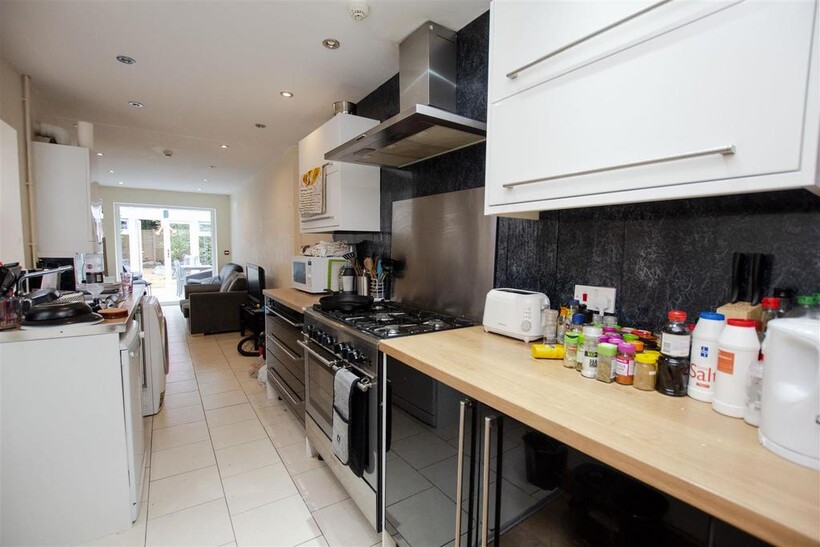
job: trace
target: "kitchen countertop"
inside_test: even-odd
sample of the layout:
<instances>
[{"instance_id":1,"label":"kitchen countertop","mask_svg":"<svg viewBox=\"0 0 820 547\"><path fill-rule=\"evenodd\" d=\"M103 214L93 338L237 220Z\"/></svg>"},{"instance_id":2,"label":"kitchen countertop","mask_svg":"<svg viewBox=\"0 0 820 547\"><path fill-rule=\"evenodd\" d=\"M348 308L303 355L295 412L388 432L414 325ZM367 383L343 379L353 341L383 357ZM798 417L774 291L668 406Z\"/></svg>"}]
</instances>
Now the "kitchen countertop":
<instances>
[{"instance_id":1,"label":"kitchen countertop","mask_svg":"<svg viewBox=\"0 0 820 547\"><path fill-rule=\"evenodd\" d=\"M530 355L529 344L483 331L482 326L399 338L380 342L379 350L535 429L553 437L601 461L756 536L775 544L820 544L820 473L784 460L758 444L756 428L714 412L709 405L688 397L676 398L585 378L556 360L534 360Z\"/></svg>"},{"instance_id":2,"label":"kitchen countertop","mask_svg":"<svg viewBox=\"0 0 820 547\"><path fill-rule=\"evenodd\" d=\"M128 310L128 314L125 318L107 319L97 324L85 325L70 325L59 327L48 327L0 331L0 343L18 342L78 336L85 336L110 333L118 333L125 332L128 321L132 318L134 313L140 302L145 291L142 286L134 286L133 292L120 306Z\"/></svg>"},{"instance_id":3,"label":"kitchen countertop","mask_svg":"<svg viewBox=\"0 0 820 547\"><path fill-rule=\"evenodd\" d=\"M319 302L319 299L325 294L312 294L303 292L293 288L277 288L273 289L264 289L263 294L292 309L302 314L308 308Z\"/></svg>"}]
</instances>

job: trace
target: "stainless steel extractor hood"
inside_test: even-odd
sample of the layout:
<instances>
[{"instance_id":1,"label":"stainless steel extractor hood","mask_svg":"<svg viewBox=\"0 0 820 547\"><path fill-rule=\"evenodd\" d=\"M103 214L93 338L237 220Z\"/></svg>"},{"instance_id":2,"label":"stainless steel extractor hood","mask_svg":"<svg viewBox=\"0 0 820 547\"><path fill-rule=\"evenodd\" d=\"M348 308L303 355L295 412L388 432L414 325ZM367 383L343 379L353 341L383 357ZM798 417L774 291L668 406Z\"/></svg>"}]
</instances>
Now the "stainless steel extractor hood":
<instances>
[{"instance_id":1,"label":"stainless steel extractor hood","mask_svg":"<svg viewBox=\"0 0 820 547\"><path fill-rule=\"evenodd\" d=\"M402 167L481 142L486 139L486 124L453 113L456 107L456 33L432 22L427 22L415 31L400 44L400 113L386 121L325 154L325 159L380 166Z\"/></svg>"}]
</instances>

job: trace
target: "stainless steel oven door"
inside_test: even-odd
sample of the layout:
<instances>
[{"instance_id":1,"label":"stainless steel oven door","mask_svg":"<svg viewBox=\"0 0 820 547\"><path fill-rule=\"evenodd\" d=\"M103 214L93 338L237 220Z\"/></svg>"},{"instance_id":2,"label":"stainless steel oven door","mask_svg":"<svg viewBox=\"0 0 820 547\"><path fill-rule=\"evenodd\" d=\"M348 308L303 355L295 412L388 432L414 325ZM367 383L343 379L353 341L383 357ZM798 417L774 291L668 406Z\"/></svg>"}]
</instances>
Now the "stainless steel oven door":
<instances>
[{"instance_id":1,"label":"stainless steel oven door","mask_svg":"<svg viewBox=\"0 0 820 547\"><path fill-rule=\"evenodd\" d=\"M305 402L306 412L316 423L328 437L332 438L332 425L334 374L335 356L307 338L305 342L300 341L299 344L304 348L305 370Z\"/></svg>"}]
</instances>

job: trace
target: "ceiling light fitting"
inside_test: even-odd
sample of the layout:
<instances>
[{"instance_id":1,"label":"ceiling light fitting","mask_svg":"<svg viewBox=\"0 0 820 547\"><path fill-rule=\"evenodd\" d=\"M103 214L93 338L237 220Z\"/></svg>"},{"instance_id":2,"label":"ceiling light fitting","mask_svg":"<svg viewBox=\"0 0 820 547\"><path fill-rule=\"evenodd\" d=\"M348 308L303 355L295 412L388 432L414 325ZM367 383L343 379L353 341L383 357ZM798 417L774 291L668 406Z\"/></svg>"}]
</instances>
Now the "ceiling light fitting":
<instances>
[{"instance_id":1,"label":"ceiling light fitting","mask_svg":"<svg viewBox=\"0 0 820 547\"><path fill-rule=\"evenodd\" d=\"M113 173L111 174L115 173L115 170L109 170L109 173Z\"/></svg>"},{"instance_id":2,"label":"ceiling light fitting","mask_svg":"<svg viewBox=\"0 0 820 547\"><path fill-rule=\"evenodd\" d=\"M287 91L281 91L280 94L283 97L287 98L291 98L295 95L291 92Z\"/></svg>"},{"instance_id":3,"label":"ceiling light fitting","mask_svg":"<svg viewBox=\"0 0 820 547\"><path fill-rule=\"evenodd\" d=\"M203 182L208 182L208 179L203 179Z\"/></svg>"},{"instance_id":4,"label":"ceiling light fitting","mask_svg":"<svg viewBox=\"0 0 820 547\"><path fill-rule=\"evenodd\" d=\"M328 38L324 40L323 39L322 43L325 48L332 50L338 49L340 46L340 42L337 40L333 38Z\"/></svg>"},{"instance_id":5,"label":"ceiling light fitting","mask_svg":"<svg viewBox=\"0 0 820 547\"><path fill-rule=\"evenodd\" d=\"M213 169L217 166L213 165L209 165L210 170L211 169Z\"/></svg>"},{"instance_id":6,"label":"ceiling light fitting","mask_svg":"<svg viewBox=\"0 0 820 547\"><path fill-rule=\"evenodd\" d=\"M118 183L119 185L123 185L126 184L122 181L119 181Z\"/></svg>"},{"instance_id":7,"label":"ceiling light fitting","mask_svg":"<svg viewBox=\"0 0 820 547\"><path fill-rule=\"evenodd\" d=\"M230 147L226 144L222 144L221 146L220 144L220 148L224 149L228 149Z\"/></svg>"},{"instance_id":8,"label":"ceiling light fitting","mask_svg":"<svg viewBox=\"0 0 820 547\"><path fill-rule=\"evenodd\" d=\"M196 190L201 191L202 191L202 188L199 188Z\"/></svg>"},{"instance_id":9,"label":"ceiling light fitting","mask_svg":"<svg viewBox=\"0 0 820 547\"><path fill-rule=\"evenodd\" d=\"M123 55L118 55L115 59L121 63L128 65L132 65L136 63L135 59L129 56Z\"/></svg>"},{"instance_id":10,"label":"ceiling light fitting","mask_svg":"<svg viewBox=\"0 0 820 547\"><path fill-rule=\"evenodd\" d=\"M101 157L105 155L101 152L98 152L95 154L99 157Z\"/></svg>"},{"instance_id":11,"label":"ceiling light fitting","mask_svg":"<svg viewBox=\"0 0 820 547\"><path fill-rule=\"evenodd\" d=\"M263 129L267 127L266 124L262 123L256 123L255 126L256 128Z\"/></svg>"},{"instance_id":12,"label":"ceiling light fitting","mask_svg":"<svg viewBox=\"0 0 820 547\"><path fill-rule=\"evenodd\" d=\"M360 2L353 2L348 5L348 12L350 16L353 20L358 22L363 20L368 17L370 10L368 5L364 3Z\"/></svg>"},{"instance_id":13,"label":"ceiling light fitting","mask_svg":"<svg viewBox=\"0 0 820 547\"><path fill-rule=\"evenodd\" d=\"M143 108L144 106L141 102L135 101L129 101L129 105L135 108Z\"/></svg>"}]
</instances>

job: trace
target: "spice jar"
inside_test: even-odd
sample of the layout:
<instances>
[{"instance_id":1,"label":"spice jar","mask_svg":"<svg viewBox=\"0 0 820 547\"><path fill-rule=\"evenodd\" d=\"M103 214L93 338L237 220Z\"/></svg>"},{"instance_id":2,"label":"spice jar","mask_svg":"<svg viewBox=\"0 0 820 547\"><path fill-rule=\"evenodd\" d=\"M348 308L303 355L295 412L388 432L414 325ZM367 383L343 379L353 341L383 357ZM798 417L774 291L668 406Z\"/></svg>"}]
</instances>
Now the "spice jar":
<instances>
[{"instance_id":1,"label":"spice jar","mask_svg":"<svg viewBox=\"0 0 820 547\"><path fill-rule=\"evenodd\" d=\"M616 373L615 380L618 384L627 385L632 385L634 381L635 359L635 346L630 343L623 342L618 345L618 354L616 358Z\"/></svg>"},{"instance_id":2,"label":"spice jar","mask_svg":"<svg viewBox=\"0 0 820 547\"><path fill-rule=\"evenodd\" d=\"M585 326L583 330L584 343L584 347L581 371L582 375L587 378L595 378L597 374L597 367L598 355L597 350L600 336L602 332L600 327L592 326Z\"/></svg>"},{"instance_id":3,"label":"spice jar","mask_svg":"<svg viewBox=\"0 0 820 547\"><path fill-rule=\"evenodd\" d=\"M631 342L627 340L624 340L624 342L632 344L634 348L634 352L637 354L642 352L645 350L645 346L643 342L639 340L636 340Z\"/></svg>"},{"instance_id":4,"label":"spice jar","mask_svg":"<svg viewBox=\"0 0 820 547\"><path fill-rule=\"evenodd\" d=\"M647 352L636 355L635 362L635 370L633 386L638 389L647 391L651 391L655 389L657 355Z\"/></svg>"},{"instance_id":5,"label":"spice jar","mask_svg":"<svg viewBox=\"0 0 820 547\"><path fill-rule=\"evenodd\" d=\"M584 353L584 338L583 333L578 333L578 345L576 355L576 365L575 367L578 372L581 372Z\"/></svg>"},{"instance_id":6,"label":"spice jar","mask_svg":"<svg viewBox=\"0 0 820 547\"><path fill-rule=\"evenodd\" d=\"M680 397L687 395L690 366L689 356L690 354L691 334L686 324L686 313L680 310L671 310L668 314L668 321L663 327L661 337L661 356L658 361L658 367L656 383L656 389L666 395Z\"/></svg>"},{"instance_id":7,"label":"spice jar","mask_svg":"<svg viewBox=\"0 0 820 547\"><path fill-rule=\"evenodd\" d=\"M608 383L612 383L615 378L615 359L618 349L616 345L609 343L599 343L597 347L598 357L596 379Z\"/></svg>"},{"instance_id":8,"label":"spice jar","mask_svg":"<svg viewBox=\"0 0 820 547\"><path fill-rule=\"evenodd\" d=\"M564 339L565 354L564 355L564 367L575 369L577 362L578 337L571 334L565 334Z\"/></svg>"}]
</instances>

